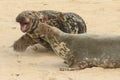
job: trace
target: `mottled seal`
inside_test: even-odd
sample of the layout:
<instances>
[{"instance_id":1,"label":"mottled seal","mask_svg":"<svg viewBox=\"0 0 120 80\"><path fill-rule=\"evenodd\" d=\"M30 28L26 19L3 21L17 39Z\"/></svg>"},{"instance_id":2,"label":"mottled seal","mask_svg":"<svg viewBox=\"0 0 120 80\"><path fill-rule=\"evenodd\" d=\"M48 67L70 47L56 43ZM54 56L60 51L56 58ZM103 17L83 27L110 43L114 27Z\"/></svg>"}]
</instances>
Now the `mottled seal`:
<instances>
[{"instance_id":1,"label":"mottled seal","mask_svg":"<svg viewBox=\"0 0 120 80\"><path fill-rule=\"evenodd\" d=\"M32 34L37 27L39 23L44 23L54 26L67 33L79 34L80 33L85 33L87 29L86 30L86 25L83 19L78 15L74 13L68 12L69 13L64 13L56 11L50 10L45 10L41 11L24 11L19 14L18 15L16 18L16 20L19 24L20 22L21 30L21 31L25 33L25 35L24 35L21 37L16 41L15 42L13 45L14 50L17 51L22 51L26 50L27 47L31 45L37 44L38 42L37 42L32 38L28 35L27 34L28 33ZM42 39L40 37L39 41L40 44L47 48L50 48L49 43L48 43Z\"/></svg>"},{"instance_id":2,"label":"mottled seal","mask_svg":"<svg viewBox=\"0 0 120 80\"><path fill-rule=\"evenodd\" d=\"M70 67L68 68L60 68L60 70L78 70L86 68L95 67L112 68L119 68L120 66L120 35L107 35L89 34L88 33L82 34L71 34L65 33L57 28L56 27L52 27L49 25L43 23L42 22L36 30L35 29L35 34L29 34L30 36L34 38L38 38L40 37L49 43L55 53L66 61L64 62Z\"/></svg>"}]
</instances>

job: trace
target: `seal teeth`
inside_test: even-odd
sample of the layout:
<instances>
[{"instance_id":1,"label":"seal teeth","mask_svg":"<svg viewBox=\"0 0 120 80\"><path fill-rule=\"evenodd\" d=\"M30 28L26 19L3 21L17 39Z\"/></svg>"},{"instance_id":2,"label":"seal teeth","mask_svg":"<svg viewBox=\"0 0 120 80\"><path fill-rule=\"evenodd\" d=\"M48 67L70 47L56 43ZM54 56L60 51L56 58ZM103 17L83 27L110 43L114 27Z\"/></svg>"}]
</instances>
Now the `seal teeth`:
<instances>
[{"instance_id":1,"label":"seal teeth","mask_svg":"<svg viewBox=\"0 0 120 80\"><path fill-rule=\"evenodd\" d=\"M43 34L39 36L42 38L44 38L46 36Z\"/></svg>"}]
</instances>

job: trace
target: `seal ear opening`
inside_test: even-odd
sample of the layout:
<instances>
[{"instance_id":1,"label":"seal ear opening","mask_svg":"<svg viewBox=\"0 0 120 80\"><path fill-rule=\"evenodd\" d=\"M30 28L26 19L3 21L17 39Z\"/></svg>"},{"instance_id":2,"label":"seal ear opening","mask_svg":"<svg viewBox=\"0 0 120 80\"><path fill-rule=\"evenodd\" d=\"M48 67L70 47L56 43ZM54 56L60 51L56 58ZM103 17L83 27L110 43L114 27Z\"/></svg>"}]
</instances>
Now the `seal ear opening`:
<instances>
[{"instance_id":1,"label":"seal ear opening","mask_svg":"<svg viewBox=\"0 0 120 80\"><path fill-rule=\"evenodd\" d=\"M43 34L41 34L40 37L43 38L46 36Z\"/></svg>"}]
</instances>

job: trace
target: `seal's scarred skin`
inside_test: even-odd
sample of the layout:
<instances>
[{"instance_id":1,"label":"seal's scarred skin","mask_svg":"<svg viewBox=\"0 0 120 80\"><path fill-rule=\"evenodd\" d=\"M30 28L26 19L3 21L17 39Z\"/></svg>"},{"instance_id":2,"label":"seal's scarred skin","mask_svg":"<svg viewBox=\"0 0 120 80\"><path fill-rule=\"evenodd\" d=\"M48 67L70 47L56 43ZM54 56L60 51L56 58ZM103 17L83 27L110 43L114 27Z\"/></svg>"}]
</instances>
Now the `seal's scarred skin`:
<instances>
[{"instance_id":1,"label":"seal's scarred skin","mask_svg":"<svg viewBox=\"0 0 120 80\"><path fill-rule=\"evenodd\" d=\"M75 70L79 70L87 68L95 67L112 68L120 68L120 35L104 35L86 34L88 33L82 34L71 34L65 33L57 28L56 27L52 27L49 25L43 23L42 22L36 30L35 29L35 34L29 34L31 37L36 38L40 37L49 43L55 53L59 56L65 60L65 62L68 66L68 68L61 68L59 69L63 71L66 70L70 70L68 71Z\"/></svg>"},{"instance_id":2,"label":"seal's scarred skin","mask_svg":"<svg viewBox=\"0 0 120 80\"><path fill-rule=\"evenodd\" d=\"M54 26L58 28L64 32L69 33L77 34L81 33L85 33L87 29L86 30L86 25L83 19L78 15L74 13L68 12L70 13L64 13L51 10L45 10L41 11L24 11L19 14L16 18L16 20L19 24L20 22L21 30L21 31L25 33L25 35L24 35L16 41L13 45L14 50L17 51L22 51L26 50L27 47L31 45L33 45L39 43L45 47L50 49L51 48L48 42L47 42L42 39L40 37L38 42L35 42L33 38L32 38L28 35L27 35L28 33L31 34L33 33L36 28L37 28L39 23L44 23L48 24L52 26ZM32 43L29 43L30 42Z\"/></svg>"}]
</instances>

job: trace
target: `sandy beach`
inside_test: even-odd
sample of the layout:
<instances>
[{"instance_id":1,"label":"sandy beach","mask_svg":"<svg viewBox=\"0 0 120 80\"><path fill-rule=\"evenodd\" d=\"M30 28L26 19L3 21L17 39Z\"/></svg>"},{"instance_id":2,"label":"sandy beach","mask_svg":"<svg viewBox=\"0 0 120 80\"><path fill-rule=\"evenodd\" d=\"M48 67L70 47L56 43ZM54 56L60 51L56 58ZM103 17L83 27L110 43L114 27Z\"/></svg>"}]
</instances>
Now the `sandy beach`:
<instances>
[{"instance_id":1,"label":"sandy beach","mask_svg":"<svg viewBox=\"0 0 120 80\"><path fill-rule=\"evenodd\" d=\"M80 15L85 21L87 26L87 31L88 33L107 34L120 34L120 0L69 0L0 0L0 51L0 80L120 80L120 68L116 69L105 69L96 67L84 69L85 70L71 71L59 71L60 66L61 67L66 67L66 66L63 62L63 60L50 51L41 46L39 50L34 52L31 48L33 47L29 47L25 52L15 52L11 46L19 37L23 35L23 34L20 30L20 26L15 20L16 16L21 12L25 10L37 10L35 11L44 10L54 10L64 12L73 12Z\"/></svg>"}]
</instances>

